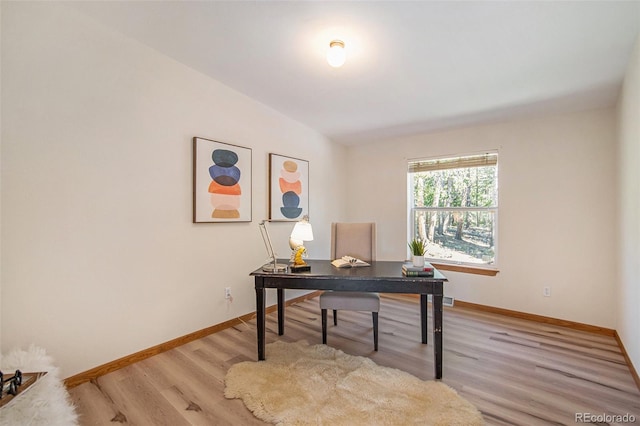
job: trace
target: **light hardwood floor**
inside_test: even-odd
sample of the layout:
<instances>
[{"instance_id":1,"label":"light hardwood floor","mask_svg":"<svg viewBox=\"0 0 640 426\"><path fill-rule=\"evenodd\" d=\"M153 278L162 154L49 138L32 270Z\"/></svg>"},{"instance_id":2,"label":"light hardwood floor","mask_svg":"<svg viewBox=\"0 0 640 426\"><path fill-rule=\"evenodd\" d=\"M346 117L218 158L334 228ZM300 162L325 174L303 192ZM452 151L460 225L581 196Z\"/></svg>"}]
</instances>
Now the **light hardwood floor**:
<instances>
[{"instance_id":1,"label":"light hardwood floor","mask_svg":"<svg viewBox=\"0 0 640 426\"><path fill-rule=\"evenodd\" d=\"M629 414L640 424L640 394L614 338L465 308L444 308L444 358L443 381L481 410L488 425L575 424L576 413L620 415ZM152 357L71 389L70 393L81 417L81 425L243 425L264 424L247 411L241 401L224 399L224 377L229 367L237 362L257 360L255 324L253 320ZM379 322L380 332L379 351L374 353L370 313L341 311L337 328L329 321L328 344L350 354L370 357L378 364L404 370L424 380L434 379L433 346L420 344L419 301L413 296L383 296ZM267 316L267 342L306 340L310 343L321 343L321 323L318 302L316 298L289 306L286 311L285 336L277 336L277 315L273 313Z\"/></svg>"}]
</instances>

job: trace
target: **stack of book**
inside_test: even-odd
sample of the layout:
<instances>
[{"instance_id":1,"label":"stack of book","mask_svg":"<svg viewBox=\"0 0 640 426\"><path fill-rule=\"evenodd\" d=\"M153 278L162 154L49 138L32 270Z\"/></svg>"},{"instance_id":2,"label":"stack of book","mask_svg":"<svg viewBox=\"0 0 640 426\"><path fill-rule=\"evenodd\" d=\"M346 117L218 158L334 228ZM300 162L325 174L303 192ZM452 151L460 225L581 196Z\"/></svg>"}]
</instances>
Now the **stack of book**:
<instances>
[{"instance_id":1,"label":"stack of book","mask_svg":"<svg viewBox=\"0 0 640 426\"><path fill-rule=\"evenodd\" d=\"M402 272L403 276L412 277L434 277L434 269L431 264L427 263L423 266L418 267L409 262L410 263L404 263L402 267Z\"/></svg>"}]
</instances>

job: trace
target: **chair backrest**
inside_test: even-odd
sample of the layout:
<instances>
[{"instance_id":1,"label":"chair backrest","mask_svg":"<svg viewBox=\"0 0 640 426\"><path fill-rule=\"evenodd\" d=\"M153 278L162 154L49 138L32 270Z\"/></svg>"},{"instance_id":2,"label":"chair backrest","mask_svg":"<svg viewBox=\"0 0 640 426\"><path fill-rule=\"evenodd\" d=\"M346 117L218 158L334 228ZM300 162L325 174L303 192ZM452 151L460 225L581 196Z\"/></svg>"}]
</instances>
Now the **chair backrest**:
<instances>
[{"instance_id":1,"label":"chair backrest","mask_svg":"<svg viewBox=\"0 0 640 426\"><path fill-rule=\"evenodd\" d=\"M366 261L376 261L376 224L372 222L368 223L331 223L331 258L334 259L347 255Z\"/></svg>"}]
</instances>

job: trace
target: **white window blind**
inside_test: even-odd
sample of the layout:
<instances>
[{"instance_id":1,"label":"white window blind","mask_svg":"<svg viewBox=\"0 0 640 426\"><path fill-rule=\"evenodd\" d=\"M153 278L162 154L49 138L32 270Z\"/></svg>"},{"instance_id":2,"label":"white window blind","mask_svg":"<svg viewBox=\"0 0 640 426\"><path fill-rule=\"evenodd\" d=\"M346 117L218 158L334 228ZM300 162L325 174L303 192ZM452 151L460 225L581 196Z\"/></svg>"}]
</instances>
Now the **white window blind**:
<instances>
[{"instance_id":1,"label":"white window blind","mask_svg":"<svg viewBox=\"0 0 640 426\"><path fill-rule=\"evenodd\" d=\"M498 157L498 153L486 153L481 155L465 156L451 158L420 160L410 160L408 163L408 172L412 173L417 172L424 172L449 169L493 166L497 165Z\"/></svg>"}]
</instances>

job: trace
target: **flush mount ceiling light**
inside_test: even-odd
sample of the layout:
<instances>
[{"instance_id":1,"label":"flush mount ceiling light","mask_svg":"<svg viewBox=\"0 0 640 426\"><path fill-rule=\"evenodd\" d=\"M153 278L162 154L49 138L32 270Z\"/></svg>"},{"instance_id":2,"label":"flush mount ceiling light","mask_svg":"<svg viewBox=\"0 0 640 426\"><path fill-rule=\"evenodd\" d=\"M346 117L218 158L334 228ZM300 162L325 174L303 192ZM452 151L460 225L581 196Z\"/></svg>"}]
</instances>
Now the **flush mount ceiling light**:
<instances>
[{"instance_id":1,"label":"flush mount ceiling light","mask_svg":"<svg viewBox=\"0 0 640 426\"><path fill-rule=\"evenodd\" d=\"M329 49L327 53L327 60L330 66L335 67L341 67L345 63L346 57L344 48L345 46L343 41L339 40L332 40L329 45Z\"/></svg>"}]
</instances>

